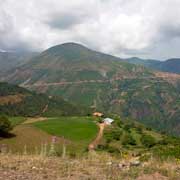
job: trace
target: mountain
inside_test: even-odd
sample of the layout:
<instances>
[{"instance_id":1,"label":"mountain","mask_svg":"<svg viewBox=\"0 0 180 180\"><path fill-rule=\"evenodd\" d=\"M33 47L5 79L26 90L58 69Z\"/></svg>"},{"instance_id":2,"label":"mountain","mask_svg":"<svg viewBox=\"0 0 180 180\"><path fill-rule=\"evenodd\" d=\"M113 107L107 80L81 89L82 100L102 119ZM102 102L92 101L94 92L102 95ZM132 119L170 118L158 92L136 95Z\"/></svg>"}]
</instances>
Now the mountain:
<instances>
[{"instance_id":1,"label":"mountain","mask_svg":"<svg viewBox=\"0 0 180 180\"><path fill-rule=\"evenodd\" d=\"M36 55L38 54L34 52L12 52L0 51L0 72L4 72L16 67L19 65L23 64L22 63L26 62L30 59Z\"/></svg>"},{"instance_id":2,"label":"mountain","mask_svg":"<svg viewBox=\"0 0 180 180\"><path fill-rule=\"evenodd\" d=\"M170 72L176 73L180 74L180 58L178 59L170 59L164 62L163 61L159 67L159 70Z\"/></svg>"},{"instance_id":3,"label":"mountain","mask_svg":"<svg viewBox=\"0 0 180 180\"><path fill-rule=\"evenodd\" d=\"M61 96L66 100L73 103L90 107L94 110L102 111L107 113L114 113L124 117L128 117L133 118L159 130L163 130L180 136L180 103L179 99L180 95L180 75L153 71L141 65L137 65L131 64L119 58L115 57L91 50L81 45L73 43L67 43L53 47L43 52L28 62L6 74L1 80L17 84L32 90L49 93L47 94Z\"/></svg>"},{"instance_id":4,"label":"mountain","mask_svg":"<svg viewBox=\"0 0 180 180\"><path fill-rule=\"evenodd\" d=\"M38 94L27 90L21 87L14 85L13 85L6 83L0 83L0 114L3 114L11 116L37 116L41 115L48 116L54 115L52 116L61 115L80 115L86 112L81 109L81 108L71 104L58 97L49 97L43 94Z\"/></svg>"},{"instance_id":5,"label":"mountain","mask_svg":"<svg viewBox=\"0 0 180 180\"><path fill-rule=\"evenodd\" d=\"M39 55L34 58L29 62L19 67L14 69L14 71L11 70L11 73L6 73L9 75L4 79L14 83L26 85L50 83L55 83L67 81L69 82L89 80L98 80L105 81L111 78L118 78L118 76L141 76L142 74L151 73L143 67L131 65L128 63L122 61L118 58L91 50L81 45L73 43L67 43L65 44L59 45L51 48L43 52Z\"/></svg>"},{"instance_id":6,"label":"mountain","mask_svg":"<svg viewBox=\"0 0 180 180\"><path fill-rule=\"evenodd\" d=\"M142 65L148 68L152 68L153 69L162 71L167 72L180 74L180 59L176 58L174 59L170 59L165 61L151 60L146 60L134 57L132 58L131 58L124 60L130 63L138 65Z\"/></svg>"}]
</instances>

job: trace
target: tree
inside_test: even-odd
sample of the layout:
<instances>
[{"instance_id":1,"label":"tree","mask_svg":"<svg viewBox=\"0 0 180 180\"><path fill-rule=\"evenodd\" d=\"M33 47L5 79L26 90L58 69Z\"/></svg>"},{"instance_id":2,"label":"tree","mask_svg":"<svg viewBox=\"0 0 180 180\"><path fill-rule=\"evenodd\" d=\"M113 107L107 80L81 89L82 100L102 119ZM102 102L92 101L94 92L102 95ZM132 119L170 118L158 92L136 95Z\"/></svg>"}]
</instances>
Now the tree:
<instances>
[{"instance_id":1,"label":"tree","mask_svg":"<svg viewBox=\"0 0 180 180\"><path fill-rule=\"evenodd\" d=\"M11 123L8 118L4 117L5 116L1 116L0 119L0 136L5 134L9 132L11 129L12 131L12 127Z\"/></svg>"}]
</instances>

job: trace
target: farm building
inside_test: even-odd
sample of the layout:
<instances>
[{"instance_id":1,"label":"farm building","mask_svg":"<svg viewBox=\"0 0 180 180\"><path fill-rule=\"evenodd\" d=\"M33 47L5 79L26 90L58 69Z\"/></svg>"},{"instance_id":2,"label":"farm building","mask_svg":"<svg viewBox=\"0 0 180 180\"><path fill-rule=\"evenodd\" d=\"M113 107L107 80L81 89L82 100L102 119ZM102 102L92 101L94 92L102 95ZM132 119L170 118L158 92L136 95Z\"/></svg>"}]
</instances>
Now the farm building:
<instances>
[{"instance_id":1,"label":"farm building","mask_svg":"<svg viewBox=\"0 0 180 180\"><path fill-rule=\"evenodd\" d=\"M94 111L93 116L99 117L102 117L104 114L100 112L95 112Z\"/></svg>"},{"instance_id":2,"label":"farm building","mask_svg":"<svg viewBox=\"0 0 180 180\"><path fill-rule=\"evenodd\" d=\"M110 118L106 118L102 121L106 124L109 125L111 125L114 120Z\"/></svg>"}]
</instances>

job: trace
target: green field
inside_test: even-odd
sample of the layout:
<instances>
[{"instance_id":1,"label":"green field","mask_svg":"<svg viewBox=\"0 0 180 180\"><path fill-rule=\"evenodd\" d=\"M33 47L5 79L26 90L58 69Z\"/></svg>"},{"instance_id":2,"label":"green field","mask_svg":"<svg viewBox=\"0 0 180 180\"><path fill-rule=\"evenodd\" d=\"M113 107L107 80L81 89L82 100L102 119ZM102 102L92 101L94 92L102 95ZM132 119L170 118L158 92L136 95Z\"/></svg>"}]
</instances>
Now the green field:
<instances>
[{"instance_id":1,"label":"green field","mask_svg":"<svg viewBox=\"0 0 180 180\"><path fill-rule=\"evenodd\" d=\"M84 152L87 148L89 144L96 136L98 131L98 127L94 121L95 119L91 117L59 117L49 118L43 121L38 121L37 117L37 122L25 124L22 123L27 119L22 117L8 117L12 123L14 127L15 126L11 132L13 136L8 138L0 139L0 144L6 144L9 150L13 152L23 152L25 147L27 148L27 152L34 153L36 149L39 151L41 151L42 144L46 144L50 145L52 140L52 136L57 136L56 150L59 154L62 150L63 141L62 136L66 140L67 144L66 143L67 153L72 153L76 154Z\"/></svg>"},{"instance_id":2,"label":"green field","mask_svg":"<svg viewBox=\"0 0 180 180\"><path fill-rule=\"evenodd\" d=\"M73 142L82 142L86 144L87 144L95 138L97 134L98 128L96 124L94 122L92 117L60 117L56 118L52 118L42 122L37 122L33 124L35 127L39 128L44 131L52 135L63 137Z\"/></svg>"}]
</instances>

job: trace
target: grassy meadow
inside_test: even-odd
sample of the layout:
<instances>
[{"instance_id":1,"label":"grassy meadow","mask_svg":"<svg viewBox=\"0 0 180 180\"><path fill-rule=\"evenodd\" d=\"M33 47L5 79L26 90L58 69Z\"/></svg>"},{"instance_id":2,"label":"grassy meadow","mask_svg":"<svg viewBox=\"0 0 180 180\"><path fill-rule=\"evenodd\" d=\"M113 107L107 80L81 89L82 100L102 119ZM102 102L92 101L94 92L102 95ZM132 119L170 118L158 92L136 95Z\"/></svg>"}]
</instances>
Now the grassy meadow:
<instances>
[{"instance_id":1,"label":"grassy meadow","mask_svg":"<svg viewBox=\"0 0 180 180\"><path fill-rule=\"evenodd\" d=\"M94 122L92 118L88 117L60 117L56 118L51 118L45 121L37 122L33 124L36 127L48 133L49 134L62 137L71 141L76 142L90 143L91 140L96 137L96 135L98 131L97 125Z\"/></svg>"},{"instance_id":2,"label":"grassy meadow","mask_svg":"<svg viewBox=\"0 0 180 180\"><path fill-rule=\"evenodd\" d=\"M22 152L26 151L30 153L35 153L41 151L43 146L46 145L49 150L52 141L52 137L56 135L57 139L55 146L57 153L62 153L62 147L64 143L66 144L67 152L76 154L80 153L85 152L87 148L89 143L97 136L98 128L94 120L94 118L90 117L63 117L39 118L34 118L12 117L9 118L11 122L14 127L11 133L10 137L1 139L0 144L6 144L9 151L16 152Z\"/></svg>"}]
</instances>

